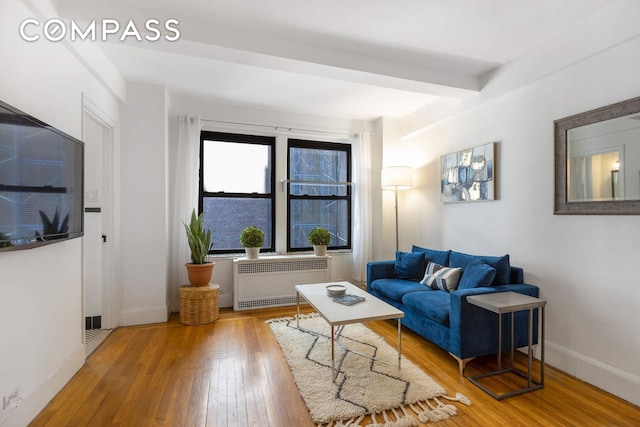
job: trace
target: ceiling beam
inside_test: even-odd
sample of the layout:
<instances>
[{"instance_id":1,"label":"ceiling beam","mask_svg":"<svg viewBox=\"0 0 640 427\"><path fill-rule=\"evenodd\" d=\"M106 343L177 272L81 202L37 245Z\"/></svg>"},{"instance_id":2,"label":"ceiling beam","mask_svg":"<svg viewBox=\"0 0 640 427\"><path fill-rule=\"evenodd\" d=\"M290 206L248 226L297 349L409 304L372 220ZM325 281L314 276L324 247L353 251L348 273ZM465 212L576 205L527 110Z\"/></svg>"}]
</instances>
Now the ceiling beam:
<instances>
[{"instance_id":1,"label":"ceiling beam","mask_svg":"<svg viewBox=\"0 0 640 427\"><path fill-rule=\"evenodd\" d=\"M156 50L218 61L222 61L355 83L438 96L462 99L479 92L481 88L480 76L495 68L497 64L457 57L447 54L410 50L400 47L374 45L350 39L300 32L285 34L282 29L249 28L236 26L225 22L216 22L215 17L184 17L179 19L180 39L174 42L161 40L154 42L132 40L120 41L116 38L109 39L113 43L122 43L139 48ZM144 29L144 21L150 17L162 19L161 14L128 6L124 7L118 3L108 5L104 2L93 3L70 0L60 0L58 4L59 13L62 17L85 23L101 17L116 19L123 24L133 19L138 28Z\"/></svg>"}]
</instances>

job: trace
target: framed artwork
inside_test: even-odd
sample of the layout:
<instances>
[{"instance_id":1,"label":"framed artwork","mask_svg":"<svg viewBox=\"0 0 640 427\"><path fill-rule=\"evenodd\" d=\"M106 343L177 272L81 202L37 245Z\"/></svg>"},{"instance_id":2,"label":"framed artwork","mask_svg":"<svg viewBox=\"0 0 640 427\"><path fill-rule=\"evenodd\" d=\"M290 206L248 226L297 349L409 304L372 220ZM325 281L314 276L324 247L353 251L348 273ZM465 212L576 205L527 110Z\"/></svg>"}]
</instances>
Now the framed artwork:
<instances>
[{"instance_id":1,"label":"framed artwork","mask_svg":"<svg viewBox=\"0 0 640 427\"><path fill-rule=\"evenodd\" d=\"M486 201L495 200L495 142L482 145L441 156L441 198L443 203Z\"/></svg>"}]
</instances>

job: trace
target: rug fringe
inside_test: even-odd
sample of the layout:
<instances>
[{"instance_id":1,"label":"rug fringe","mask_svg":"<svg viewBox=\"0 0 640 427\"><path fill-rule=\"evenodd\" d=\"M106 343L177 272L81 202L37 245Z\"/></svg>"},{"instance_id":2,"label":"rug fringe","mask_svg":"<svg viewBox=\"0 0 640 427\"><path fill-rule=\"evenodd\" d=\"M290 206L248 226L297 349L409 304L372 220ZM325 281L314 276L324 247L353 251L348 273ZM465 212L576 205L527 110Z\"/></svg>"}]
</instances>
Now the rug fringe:
<instances>
[{"instance_id":1,"label":"rug fringe","mask_svg":"<svg viewBox=\"0 0 640 427\"><path fill-rule=\"evenodd\" d=\"M387 411L387 410L382 411L382 415L384 420L384 424L378 424L377 420L374 414L372 414L372 419L374 423L367 426L368 427L413 427L418 426L418 422L412 417L408 415L404 407L397 408L393 408ZM399 409L403 414L401 416L398 412ZM395 419L391 419L391 414L392 414Z\"/></svg>"},{"instance_id":2,"label":"rug fringe","mask_svg":"<svg viewBox=\"0 0 640 427\"><path fill-rule=\"evenodd\" d=\"M295 320L295 317L287 316L289 317L285 317L270 319L265 321L266 324L279 323L285 323L290 321Z\"/></svg>"},{"instance_id":3,"label":"rug fringe","mask_svg":"<svg viewBox=\"0 0 640 427\"><path fill-rule=\"evenodd\" d=\"M289 316L271 319L266 320L265 322L266 324L279 323L286 323L295 320L298 316L296 315L294 316ZM311 319L316 318L320 316L318 312L311 312L313 313L304 314L300 314L299 318L300 320L307 319Z\"/></svg>"},{"instance_id":4,"label":"rug fringe","mask_svg":"<svg viewBox=\"0 0 640 427\"><path fill-rule=\"evenodd\" d=\"M469 406L471 405L471 400L467 397L461 393L457 392L455 396L455 397L446 396L446 395L440 397L452 401L457 401L466 405Z\"/></svg>"},{"instance_id":5,"label":"rug fringe","mask_svg":"<svg viewBox=\"0 0 640 427\"><path fill-rule=\"evenodd\" d=\"M396 427L413 427L418 426L417 420L409 415L406 411L404 407L400 407L401 411L402 411L403 415L399 415L395 408L391 408L393 413L397 420L392 425Z\"/></svg>"},{"instance_id":6,"label":"rug fringe","mask_svg":"<svg viewBox=\"0 0 640 427\"><path fill-rule=\"evenodd\" d=\"M420 401L409 405L410 409L414 411L418 416L418 420L423 423L442 421L450 418L458 413L457 409L454 405L442 403L437 397L432 398L433 403L428 400L424 401ZM452 401L457 401L466 405L471 405L471 401L465 396L460 393L456 393L456 397L442 396L439 397Z\"/></svg>"},{"instance_id":7,"label":"rug fringe","mask_svg":"<svg viewBox=\"0 0 640 427\"><path fill-rule=\"evenodd\" d=\"M457 414L457 409L454 405L442 403L437 397L432 399L418 402L379 412L370 413L372 423L366 425L366 427L415 427L419 425L419 422L424 423L435 422L445 420ZM458 401L465 404L471 404L470 400L458 392L455 397L440 396L452 401ZM339 427L346 426L355 427L359 425L359 420L354 424L351 419L347 423L341 422L336 423L334 427ZM418 417L418 419L409 414L412 410ZM381 416L383 420L379 421L377 416Z\"/></svg>"},{"instance_id":8,"label":"rug fringe","mask_svg":"<svg viewBox=\"0 0 640 427\"><path fill-rule=\"evenodd\" d=\"M304 314L300 314L299 318L300 320L307 319L311 319L320 317L320 314L316 312L310 312L312 313ZM293 318L295 319L297 316L297 315Z\"/></svg>"},{"instance_id":9,"label":"rug fringe","mask_svg":"<svg viewBox=\"0 0 640 427\"><path fill-rule=\"evenodd\" d=\"M374 412L372 413L371 414L372 424L369 424L365 427L384 427L384 424L379 424L376 418L376 413Z\"/></svg>"},{"instance_id":10,"label":"rug fringe","mask_svg":"<svg viewBox=\"0 0 640 427\"><path fill-rule=\"evenodd\" d=\"M347 420L336 420L334 425L333 421L325 425L326 424L318 424L318 427L361 427L360 422L364 419L365 415L364 414L357 418L353 417Z\"/></svg>"},{"instance_id":11,"label":"rug fringe","mask_svg":"<svg viewBox=\"0 0 640 427\"><path fill-rule=\"evenodd\" d=\"M422 423L436 422L448 419L457 414L457 408L453 405L444 403L436 397L432 399L418 402L379 412L374 412L370 414L372 422L363 427L415 427ZM318 427L362 427L361 423L365 415L362 415L358 418L341 419L325 424L318 424ZM438 397L452 401L456 401L467 405L471 405L471 400L459 392L453 397L444 395ZM411 410L417 415L418 419L410 415L409 410ZM377 415L383 418L382 423L378 422Z\"/></svg>"}]
</instances>

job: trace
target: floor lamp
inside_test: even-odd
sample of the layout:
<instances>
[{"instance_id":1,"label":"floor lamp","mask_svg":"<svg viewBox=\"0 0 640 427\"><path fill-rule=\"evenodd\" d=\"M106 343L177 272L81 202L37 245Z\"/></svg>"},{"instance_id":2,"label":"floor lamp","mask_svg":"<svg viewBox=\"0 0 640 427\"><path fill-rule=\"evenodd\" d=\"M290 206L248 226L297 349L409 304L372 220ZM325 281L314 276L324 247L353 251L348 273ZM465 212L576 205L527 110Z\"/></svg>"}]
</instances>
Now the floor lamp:
<instances>
[{"instance_id":1,"label":"floor lamp","mask_svg":"<svg viewBox=\"0 0 640 427\"><path fill-rule=\"evenodd\" d=\"M399 248L398 217L398 190L408 189L413 186L413 179L412 168L407 166L395 166L391 167L382 168L381 180L382 188L394 190L395 196L395 214L396 248L398 252Z\"/></svg>"}]
</instances>

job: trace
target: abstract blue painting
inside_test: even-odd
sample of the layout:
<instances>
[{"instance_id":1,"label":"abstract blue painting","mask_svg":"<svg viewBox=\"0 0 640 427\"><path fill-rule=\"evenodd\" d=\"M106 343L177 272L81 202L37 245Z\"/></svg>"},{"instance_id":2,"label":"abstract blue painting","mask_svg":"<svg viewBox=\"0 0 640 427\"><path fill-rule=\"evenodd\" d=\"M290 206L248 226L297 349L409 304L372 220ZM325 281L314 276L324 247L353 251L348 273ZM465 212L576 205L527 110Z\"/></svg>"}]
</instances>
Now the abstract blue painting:
<instances>
[{"instance_id":1,"label":"abstract blue painting","mask_svg":"<svg viewBox=\"0 0 640 427\"><path fill-rule=\"evenodd\" d=\"M495 142L486 144L441 156L441 194L443 203L482 201L495 200Z\"/></svg>"}]
</instances>

